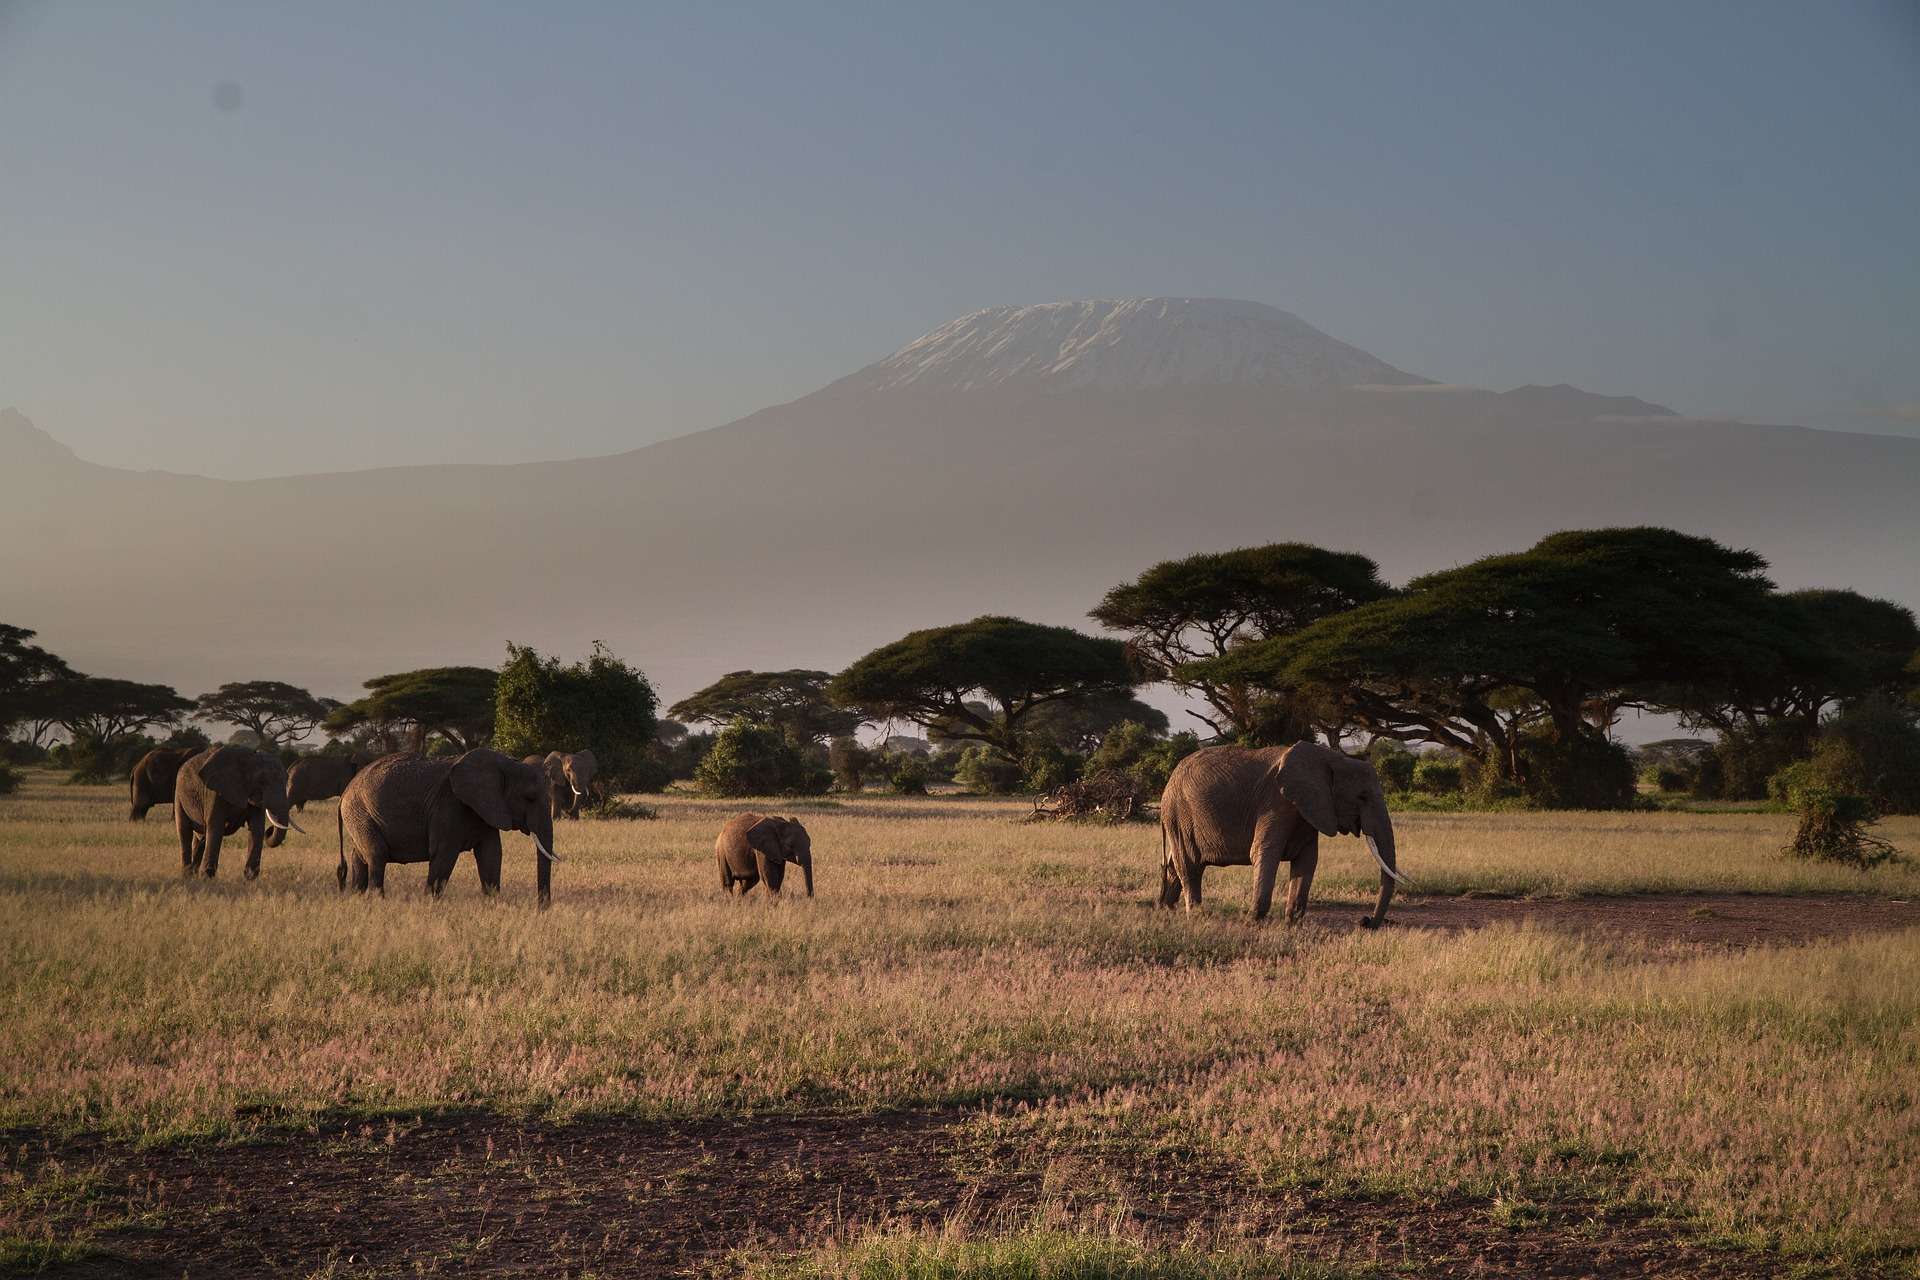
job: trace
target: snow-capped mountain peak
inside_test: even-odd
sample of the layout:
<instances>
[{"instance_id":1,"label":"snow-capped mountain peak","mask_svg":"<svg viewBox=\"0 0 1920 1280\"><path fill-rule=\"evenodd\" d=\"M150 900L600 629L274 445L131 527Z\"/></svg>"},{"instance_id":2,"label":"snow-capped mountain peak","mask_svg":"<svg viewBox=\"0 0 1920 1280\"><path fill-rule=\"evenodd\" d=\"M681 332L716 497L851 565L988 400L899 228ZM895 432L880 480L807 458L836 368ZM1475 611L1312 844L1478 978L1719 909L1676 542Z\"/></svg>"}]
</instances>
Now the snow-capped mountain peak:
<instances>
[{"instance_id":1,"label":"snow-capped mountain peak","mask_svg":"<svg viewBox=\"0 0 1920 1280\"><path fill-rule=\"evenodd\" d=\"M1397 369L1359 349L1328 336L1292 314L1258 303L1223 299L1135 298L1062 302L983 309L950 321L845 381L868 390L918 389L956 391L996 388L1139 390L1163 386L1268 384L1300 389L1371 384L1410 385L1429 381Z\"/></svg>"}]
</instances>

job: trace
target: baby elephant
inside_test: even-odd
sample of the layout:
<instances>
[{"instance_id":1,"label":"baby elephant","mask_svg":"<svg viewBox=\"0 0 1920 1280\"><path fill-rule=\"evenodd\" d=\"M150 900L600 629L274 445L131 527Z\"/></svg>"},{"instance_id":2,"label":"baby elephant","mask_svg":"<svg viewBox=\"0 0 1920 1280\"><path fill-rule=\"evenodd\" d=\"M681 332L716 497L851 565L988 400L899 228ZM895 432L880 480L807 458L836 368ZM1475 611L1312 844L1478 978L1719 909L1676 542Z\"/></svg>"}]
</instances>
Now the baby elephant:
<instances>
[{"instance_id":1,"label":"baby elephant","mask_svg":"<svg viewBox=\"0 0 1920 1280\"><path fill-rule=\"evenodd\" d=\"M743 896L764 878L771 896L779 897L786 863L797 863L803 873L807 897L814 893L810 840L805 827L795 819L748 812L735 817L724 826L715 843L723 891Z\"/></svg>"}]
</instances>

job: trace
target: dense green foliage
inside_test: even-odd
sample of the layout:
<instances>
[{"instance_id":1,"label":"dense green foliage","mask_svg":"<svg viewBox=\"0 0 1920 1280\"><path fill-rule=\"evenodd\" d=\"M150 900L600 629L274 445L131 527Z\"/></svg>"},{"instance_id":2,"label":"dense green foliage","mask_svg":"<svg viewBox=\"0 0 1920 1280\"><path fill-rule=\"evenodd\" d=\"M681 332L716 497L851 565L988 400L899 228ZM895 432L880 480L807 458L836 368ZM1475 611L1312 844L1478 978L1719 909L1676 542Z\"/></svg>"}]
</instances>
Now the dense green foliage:
<instances>
[{"instance_id":1,"label":"dense green foliage","mask_svg":"<svg viewBox=\"0 0 1920 1280\"><path fill-rule=\"evenodd\" d=\"M1825 721L1810 757L1780 768L1767 781L1767 795L1776 803L1794 806L1796 793L1811 787L1861 797L1879 814L1920 813L1920 726L1910 705L1872 698Z\"/></svg>"},{"instance_id":2,"label":"dense green foliage","mask_svg":"<svg viewBox=\"0 0 1920 1280\"><path fill-rule=\"evenodd\" d=\"M1817 785L1799 788L1792 797L1801 821L1786 851L1792 857L1841 863L1865 871L1896 859L1899 855L1890 844L1866 833L1876 816L1872 803L1866 797L1833 791Z\"/></svg>"},{"instance_id":3,"label":"dense green foliage","mask_svg":"<svg viewBox=\"0 0 1920 1280\"><path fill-rule=\"evenodd\" d=\"M461 752L487 745L493 737L499 672L465 665L412 670L375 677L363 684L368 694L331 712L324 727L336 737L364 733L379 750L390 752L403 747L424 752L428 738L437 735Z\"/></svg>"},{"instance_id":4,"label":"dense green foliage","mask_svg":"<svg viewBox=\"0 0 1920 1280\"><path fill-rule=\"evenodd\" d=\"M1142 796L1153 798L1161 793L1174 766L1199 746L1198 737L1188 731L1164 737L1149 726L1129 721L1115 726L1087 759L1084 772L1089 776L1107 772L1117 772L1128 777Z\"/></svg>"},{"instance_id":5,"label":"dense green foliage","mask_svg":"<svg viewBox=\"0 0 1920 1280\"><path fill-rule=\"evenodd\" d=\"M37 633L28 629L0 623L0 737L9 737L18 724L39 720L52 723L43 713L46 705L40 695L50 683L75 677L76 673L61 659L32 642Z\"/></svg>"},{"instance_id":6,"label":"dense green foliage","mask_svg":"<svg viewBox=\"0 0 1920 1280\"><path fill-rule=\"evenodd\" d=\"M694 772L694 781L709 795L732 797L767 795L817 794L827 791L832 781L832 772L815 766L804 746L779 727L739 718L722 729Z\"/></svg>"},{"instance_id":7,"label":"dense green foliage","mask_svg":"<svg viewBox=\"0 0 1920 1280\"><path fill-rule=\"evenodd\" d=\"M720 726L741 719L782 729L795 739L810 742L852 735L863 721L859 713L835 706L826 696L831 673L806 669L774 672L737 671L729 674L669 708L670 714L681 719Z\"/></svg>"},{"instance_id":8,"label":"dense green foliage","mask_svg":"<svg viewBox=\"0 0 1920 1280\"><path fill-rule=\"evenodd\" d=\"M987 616L965 623L918 631L862 657L832 681L828 691L837 705L857 710L869 721L906 720L929 727L939 725L947 736L990 744L1014 760L1025 754L1028 716L1047 703L1096 695L1127 693L1137 682L1121 642L1090 637L1068 628L1038 625L1012 618Z\"/></svg>"},{"instance_id":9,"label":"dense green foliage","mask_svg":"<svg viewBox=\"0 0 1920 1280\"><path fill-rule=\"evenodd\" d=\"M1284 745L1323 729L1325 702L1306 687L1263 685L1233 671L1209 672L1191 665L1255 642L1290 636L1322 619L1390 595L1371 558L1300 543L1283 543L1205 554L1157 563L1133 581L1111 588L1089 616L1128 637L1129 654L1149 679L1168 682L1200 699L1212 713L1200 715L1215 735L1263 745Z\"/></svg>"},{"instance_id":10,"label":"dense green foliage","mask_svg":"<svg viewBox=\"0 0 1920 1280\"><path fill-rule=\"evenodd\" d=\"M1067 752L1085 754L1094 750L1117 725L1130 722L1142 725L1155 734L1165 735L1170 723L1166 714L1126 692L1108 691L1041 704L1027 718L1026 731L1030 741L1049 744Z\"/></svg>"},{"instance_id":11,"label":"dense green foliage","mask_svg":"<svg viewBox=\"0 0 1920 1280\"><path fill-rule=\"evenodd\" d=\"M497 677L493 743L499 751L515 757L557 750L572 752L591 749L599 762L601 776L612 789L632 787L636 773L643 772L655 735L656 694L645 676L596 642L587 660L565 665L528 647L508 645L509 658Z\"/></svg>"}]
</instances>

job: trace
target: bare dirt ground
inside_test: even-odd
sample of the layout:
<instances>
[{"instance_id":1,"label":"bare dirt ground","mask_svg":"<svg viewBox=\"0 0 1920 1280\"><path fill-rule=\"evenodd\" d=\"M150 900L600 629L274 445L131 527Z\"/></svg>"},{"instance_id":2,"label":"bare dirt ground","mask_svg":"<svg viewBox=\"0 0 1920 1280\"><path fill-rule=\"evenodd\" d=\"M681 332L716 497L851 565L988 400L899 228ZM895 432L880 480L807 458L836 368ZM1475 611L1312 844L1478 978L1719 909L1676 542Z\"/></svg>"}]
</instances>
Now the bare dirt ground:
<instances>
[{"instance_id":1,"label":"bare dirt ground","mask_svg":"<svg viewBox=\"0 0 1920 1280\"><path fill-rule=\"evenodd\" d=\"M1388 911L1391 928L1462 930L1525 922L1544 928L1597 936L1611 936L1656 949L1720 948L1739 949L1760 946L1801 945L1868 932L1920 926L1920 902L1855 895L1779 896L1740 894L1680 894L1560 899L1525 899L1475 895L1459 897L1399 897ZM1351 907L1313 903L1308 918L1341 928L1354 913Z\"/></svg>"},{"instance_id":2,"label":"bare dirt ground","mask_svg":"<svg viewBox=\"0 0 1920 1280\"><path fill-rule=\"evenodd\" d=\"M961 1132L966 1112L770 1118L680 1126L591 1121L557 1128L480 1116L345 1126L249 1146L140 1152L81 1144L11 1143L10 1161L92 1171L88 1212L136 1220L97 1235L92 1256L49 1268L47 1274L95 1277L235 1277L264 1275L673 1276L705 1274L741 1246L797 1248L866 1224L937 1226L958 1213L984 1224L1023 1217L1041 1206L1123 1225L1166 1244L1213 1239L1269 1249L1284 1257L1442 1276L1764 1276L1778 1271L1770 1260L1687 1243L1670 1220L1579 1202L1532 1204L1518 1226L1483 1202L1419 1204L1347 1199L1293 1190L1258 1195L1236 1188L1230 1171L1200 1155L985 1148ZM1081 1191L1070 1174L1076 1165L1100 1169Z\"/></svg>"},{"instance_id":3,"label":"bare dirt ground","mask_svg":"<svg viewBox=\"0 0 1920 1280\"><path fill-rule=\"evenodd\" d=\"M0 1177L42 1191L12 1200L8 1232L88 1242L85 1254L47 1266L48 1275L170 1277L445 1275L660 1277L709 1274L741 1247L801 1249L867 1225L936 1226L957 1217L989 1228L1045 1212L1125 1228L1165 1244L1197 1241L1263 1248L1298 1261L1373 1266L1393 1274L1532 1277L1759 1276L1794 1273L1789 1261L1701 1244L1671 1218L1582 1199L1527 1204L1521 1214L1486 1201L1407 1203L1295 1189L1263 1191L1200 1151L1046 1148L980 1139L964 1110L871 1115L773 1116L677 1125L601 1119L556 1126L483 1114L341 1122L245 1145L138 1148L124 1143L5 1134ZM1920 904L1855 897L1686 895L1563 900L1411 899L1394 908L1395 928L1470 929L1512 920L1627 940L1659 950L1798 944L1860 932L1920 925ZM1353 909L1323 906L1312 917L1341 928Z\"/></svg>"}]
</instances>

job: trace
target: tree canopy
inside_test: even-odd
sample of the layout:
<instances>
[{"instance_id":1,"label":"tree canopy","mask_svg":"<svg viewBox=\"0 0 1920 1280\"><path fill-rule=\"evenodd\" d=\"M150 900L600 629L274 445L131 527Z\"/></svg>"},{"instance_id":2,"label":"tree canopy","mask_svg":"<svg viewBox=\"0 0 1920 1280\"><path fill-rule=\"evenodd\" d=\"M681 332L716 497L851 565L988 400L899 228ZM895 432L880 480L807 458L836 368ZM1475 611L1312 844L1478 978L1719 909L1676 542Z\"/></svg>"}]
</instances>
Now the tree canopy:
<instances>
[{"instance_id":1,"label":"tree canopy","mask_svg":"<svg viewBox=\"0 0 1920 1280\"><path fill-rule=\"evenodd\" d=\"M799 742L813 742L853 734L863 721L857 712L833 705L826 693L832 675L825 671L791 670L774 672L738 671L726 674L712 684L669 707L669 714L680 719L722 726L738 720L781 728Z\"/></svg>"},{"instance_id":2,"label":"tree canopy","mask_svg":"<svg viewBox=\"0 0 1920 1280\"><path fill-rule=\"evenodd\" d=\"M201 695L196 703L196 715L203 720L234 725L252 732L260 742L274 749L303 739L321 726L340 705L337 701L316 696L302 688L278 681L257 680L224 684L215 691Z\"/></svg>"},{"instance_id":3,"label":"tree canopy","mask_svg":"<svg viewBox=\"0 0 1920 1280\"><path fill-rule=\"evenodd\" d=\"M0 737L8 736L21 722L53 723L46 716L49 705L43 695L47 687L57 681L75 678L76 674L65 661L32 642L36 635L33 630L0 623Z\"/></svg>"},{"instance_id":4,"label":"tree canopy","mask_svg":"<svg viewBox=\"0 0 1920 1280\"><path fill-rule=\"evenodd\" d=\"M945 736L989 743L1016 757L1021 753L1029 715L1045 703L1097 694L1125 694L1139 681L1120 641L1091 637L1068 628L1035 624L1008 617L984 616L965 623L916 631L861 658L830 682L829 693L837 705L858 711L869 721L905 719L928 727L939 724Z\"/></svg>"},{"instance_id":5,"label":"tree canopy","mask_svg":"<svg viewBox=\"0 0 1920 1280\"><path fill-rule=\"evenodd\" d=\"M1591 723L1594 706L1674 706L1659 690L1700 689L1733 676L1756 683L1778 669L1796 634L1782 623L1761 556L1657 527L1568 531L1545 538L1528 552L1493 556L1413 580L1401 594L1325 618L1295 635L1270 640L1200 664L1193 675L1285 689L1315 686L1342 703L1343 712L1377 735L1449 746L1489 763L1510 779L1523 773L1521 738L1537 727L1559 742L1604 737L1604 726Z\"/></svg>"},{"instance_id":6,"label":"tree canopy","mask_svg":"<svg viewBox=\"0 0 1920 1280\"><path fill-rule=\"evenodd\" d=\"M1315 717L1296 690L1259 687L1224 670L1192 666L1253 643L1294 634L1321 619L1390 595L1374 561L1363 555L1333 551L1305 543L1279 543L1165 561L1151 567L1133 581L1111 588L1090 615L1109 629L1125 633L1133 660L1153 679L1165 681L1199 698L1212 713L1190 712L1217 735L1255 738L1276 721L1285 721L1273 731L1290 740Z\"/></svg>"},{"instance_id":7,"label":"tree canopy","mask_svg":"<svg viewBox=\"0 0 1920 1280\"><path fill-rule=\"evenodd\" d=\"M495 727L497 671L473 666L447 666L381 675L365 682L366 695L334 710L324 725L330 734L341 736L362 728L370 729L388 749L398 749L397 735L406 733L414 750L424 750L427 737L437 733L461 752L488 745Z\"/></svg>"},{"instance_id":8,"label":"tree canopy","mask_svg":"<svg viewBox=\"0 0 1920 1280\"><path fill-rule=\"evenodd\" d=\"M197 707L194 701L181 696L170 686L110 678L77 675L49 683L45 689L46 713L75 740L87 739L103 743L147 729L176 726Z\"/></svg>"},{"instance_id":9,"label":"tree canopy","mask_svg":"<svg viewBox=\"0 0 1920 1280\"><path fill-rule=\"evenodd\" d=\"M593 750L604 776L615 786L644 766L655 732L656 693L645 676L596 642L588 659L570 664L509 642L508 659L497 677L494 738L497 750L517 757L550 751Z\"/></svg>"},{"instance_id":10,"label":"tree canopy","mask_svg":"<svg viewBox=\"0 0 1920 1280\"><path fill-rule=\"evenodd\" d=\"M1126 692L1102 691L1080 697L1063 699L1036 707L1026 720L1029 737L1049 742L1064 750L1085 754L1095 750L1114 728L1124 723L1131 723L1151 736L1165 736L1171 727L1165 713Z\"/></svg>"}]
</instances>

